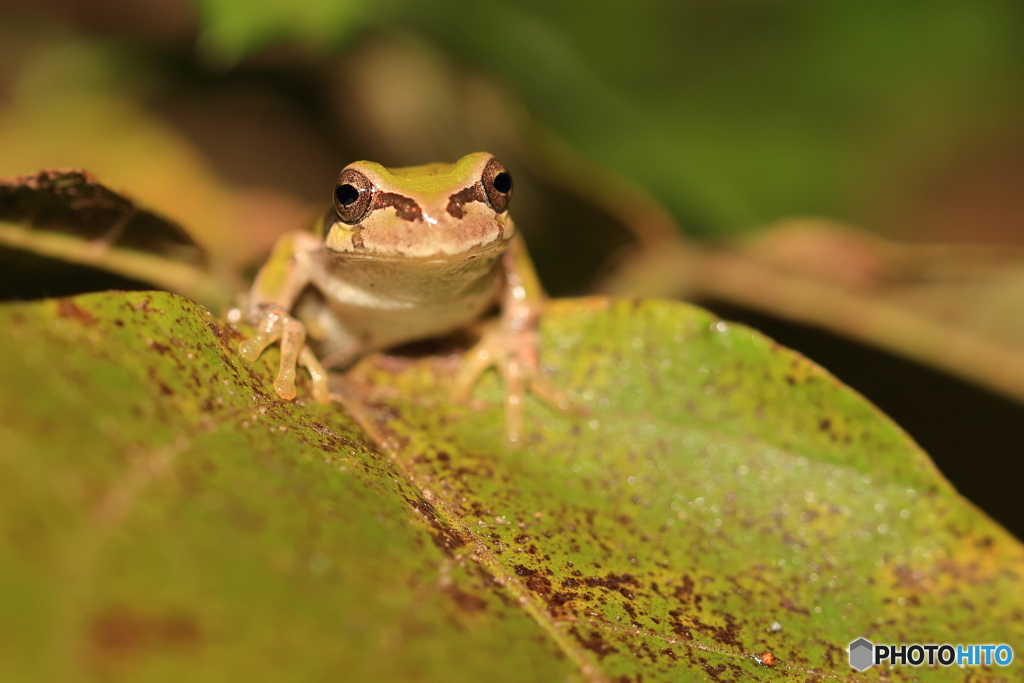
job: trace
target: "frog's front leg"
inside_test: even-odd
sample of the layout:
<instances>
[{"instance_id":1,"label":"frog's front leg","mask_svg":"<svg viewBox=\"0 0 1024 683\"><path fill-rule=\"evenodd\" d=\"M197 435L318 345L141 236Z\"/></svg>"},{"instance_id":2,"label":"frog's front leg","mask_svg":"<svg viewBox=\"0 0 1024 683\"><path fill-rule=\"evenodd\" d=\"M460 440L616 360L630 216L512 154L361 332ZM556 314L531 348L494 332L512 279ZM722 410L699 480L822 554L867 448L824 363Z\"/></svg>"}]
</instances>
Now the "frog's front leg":
<instances>
[{"instance_id":1,"label":"frog's front leg","mask_svg":"<svg viewBox=\"0 0 1024 683\"><path fill-rule=\"evenodd\" d=\"M242 357L251 362L256 360L269 345L279 341L281 348L279 370L274 386L276 393L288 401L296 396L295 379L297 364L304 366L311 375L314 398L322 403L330 401L327 374L311 350L305 345L306 335L305 325L289 313L299 295L310 282L313 271L315 254L322 248L319 239L308 233L295 232L285 234L278 241L269 260L259 272L251 290L248 305L248 318L256 327L255 334L240 344L239 351Z\"/></svg>"},{"instance_id":2,"label":"frog's front leg","mask_svg":"<svg viewBox=\"0 0 1024 683\"><path fill-rule=\"evenodd\" d=\"M545 297L522 238L516 235L503 257L505 281L501 304L502 310L498 324L486 332L482 338L466 355L463 366L455 380L454 395L457 400L466 400L479 377L491 366L496 367L503 379L505 386L506 433L510 441L518 441L522 433L526 393L528 390L555 407L565 411L570 405L563 393L541 375L539 365L539 334L537 328Z\"/></svg>"}]
</instances>

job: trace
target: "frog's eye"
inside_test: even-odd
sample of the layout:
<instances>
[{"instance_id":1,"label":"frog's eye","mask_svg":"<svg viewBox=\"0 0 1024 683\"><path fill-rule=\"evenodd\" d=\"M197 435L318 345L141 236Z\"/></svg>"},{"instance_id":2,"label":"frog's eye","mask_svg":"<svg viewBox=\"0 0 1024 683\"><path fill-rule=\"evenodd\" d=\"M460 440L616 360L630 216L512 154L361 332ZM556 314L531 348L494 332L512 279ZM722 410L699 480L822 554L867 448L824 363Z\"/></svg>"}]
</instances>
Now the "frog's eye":
<instances>
[{"instance_id":1,"label":"frog's eye","mask_svg":"<svg viewBox=\"0 0 1024 683\"><path fill-rule=\"evenodd\" d=\"M512 176L502 164L495 159L491 159L483 171L482 182L488 202L496 212L501 213L507 209L512 196L513 188Z\"/></svg>"},{"instance_id":2,"label":"frog's eye","mask_svg":"<svg viewBox=\"0 0 1024 683\"><path fill-rule=\"evenodd\" d=\"M342 221L348 224L355 224L362 220L368 213L373 203L374 188L367 177L359 171L354 169L344 169L339 177L334 193L334 204L336 212Z\"/></svg>"}]
</instances>

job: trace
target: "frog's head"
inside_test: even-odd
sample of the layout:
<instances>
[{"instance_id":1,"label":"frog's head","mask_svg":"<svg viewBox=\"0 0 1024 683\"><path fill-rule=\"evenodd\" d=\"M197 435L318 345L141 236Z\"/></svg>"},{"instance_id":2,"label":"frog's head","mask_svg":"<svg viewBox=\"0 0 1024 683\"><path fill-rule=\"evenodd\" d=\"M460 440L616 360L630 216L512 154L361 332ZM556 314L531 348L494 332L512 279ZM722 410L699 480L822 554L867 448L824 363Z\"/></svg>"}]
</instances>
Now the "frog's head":
<instances>
[{"instance_id":1,"label":"frog's head","mask_svg":"<svg viewBox=\"0 0 1024 683\"><path fill-rule=\"evenodd\" d=\"M334 212L325 223L325 246L329 251L343 254L420 259L447 259L473 255L502 248L512 238L515 228L508 211L513 188L512 177L502 164L488 153L478 152L464 157L453 164L440 163L406 168L388 169L376 163L364 161L354 162L341 171L334 193Z\"/></svg>"}]
</instances>

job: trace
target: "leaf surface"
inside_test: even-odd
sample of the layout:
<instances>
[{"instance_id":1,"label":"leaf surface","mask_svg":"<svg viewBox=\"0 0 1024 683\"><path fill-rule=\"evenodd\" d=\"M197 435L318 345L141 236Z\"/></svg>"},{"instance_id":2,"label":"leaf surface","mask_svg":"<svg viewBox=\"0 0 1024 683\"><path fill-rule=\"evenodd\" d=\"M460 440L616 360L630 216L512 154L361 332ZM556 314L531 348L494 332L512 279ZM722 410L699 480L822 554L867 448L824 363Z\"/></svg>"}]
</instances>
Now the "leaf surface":
<instances>
[{"instance_id":1,"label":"leaf surface","mask_svg":"<svg viewBox=\"0 0 1024 683\"><path fill-rule=\"evenodd\" d=\"M530 400L531 437L521 450L504 447L499 383L486 377L469 406L452 404L446 397L458 355L375 355L338 382L344 405L281 403L271 389L275 352L250 367L233 353L239 335L192 302L166 293L99 294L3 307L0 421L0 645L4 680L151 680L185 676L190 680L447 680L757 680L858 679L846 663L845 645L861 635L875 642L1010 642L1023 633L1020 544L960 498L899 428L814 365L747 328L724 324L698 309L676 303L594 299L553 302L544 320L544 359L552 378L589 409L587 416L563 417ZM969 670L927 669L928 680L962 680ZM754 661L764 651L780 659L772 668Z\"/></svg>"}]
</instances>

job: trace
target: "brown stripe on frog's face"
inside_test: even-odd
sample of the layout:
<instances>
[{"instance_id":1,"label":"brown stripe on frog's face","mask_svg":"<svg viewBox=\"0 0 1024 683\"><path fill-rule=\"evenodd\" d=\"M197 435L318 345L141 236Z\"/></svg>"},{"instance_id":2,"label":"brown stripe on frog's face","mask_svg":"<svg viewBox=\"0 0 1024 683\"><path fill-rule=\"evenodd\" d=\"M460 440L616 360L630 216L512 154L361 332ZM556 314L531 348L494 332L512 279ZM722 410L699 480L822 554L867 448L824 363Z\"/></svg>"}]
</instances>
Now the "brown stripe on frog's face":
<instances>
[{"instance_id":1,"label":"brown stripe on frog's face","mask_svg":"<svg viewBox=\"0 0 1024 683\"><path fill-rule=\"evenodd\" d=\"M423 214L419 205L414 199L392 192L378 192L375 197L375 200L371 211L377 211L390 207L394 207L397 217L402 220L411 221L422 220Z\"/></svg>"},{"instance_id":2,"label":"brown stripe on frog's face","mask_svg":"<svg viewBox=\"0 0 1024 683\"><path fill-rule=\"evenodd\" d=\"M465 204L478 201L482 202L487 200L481 185L477 183L458 192L450 196L446 210L448 214L457 219L462 219L466 212L464 206Z\"/></svg>"}]
</instances>

